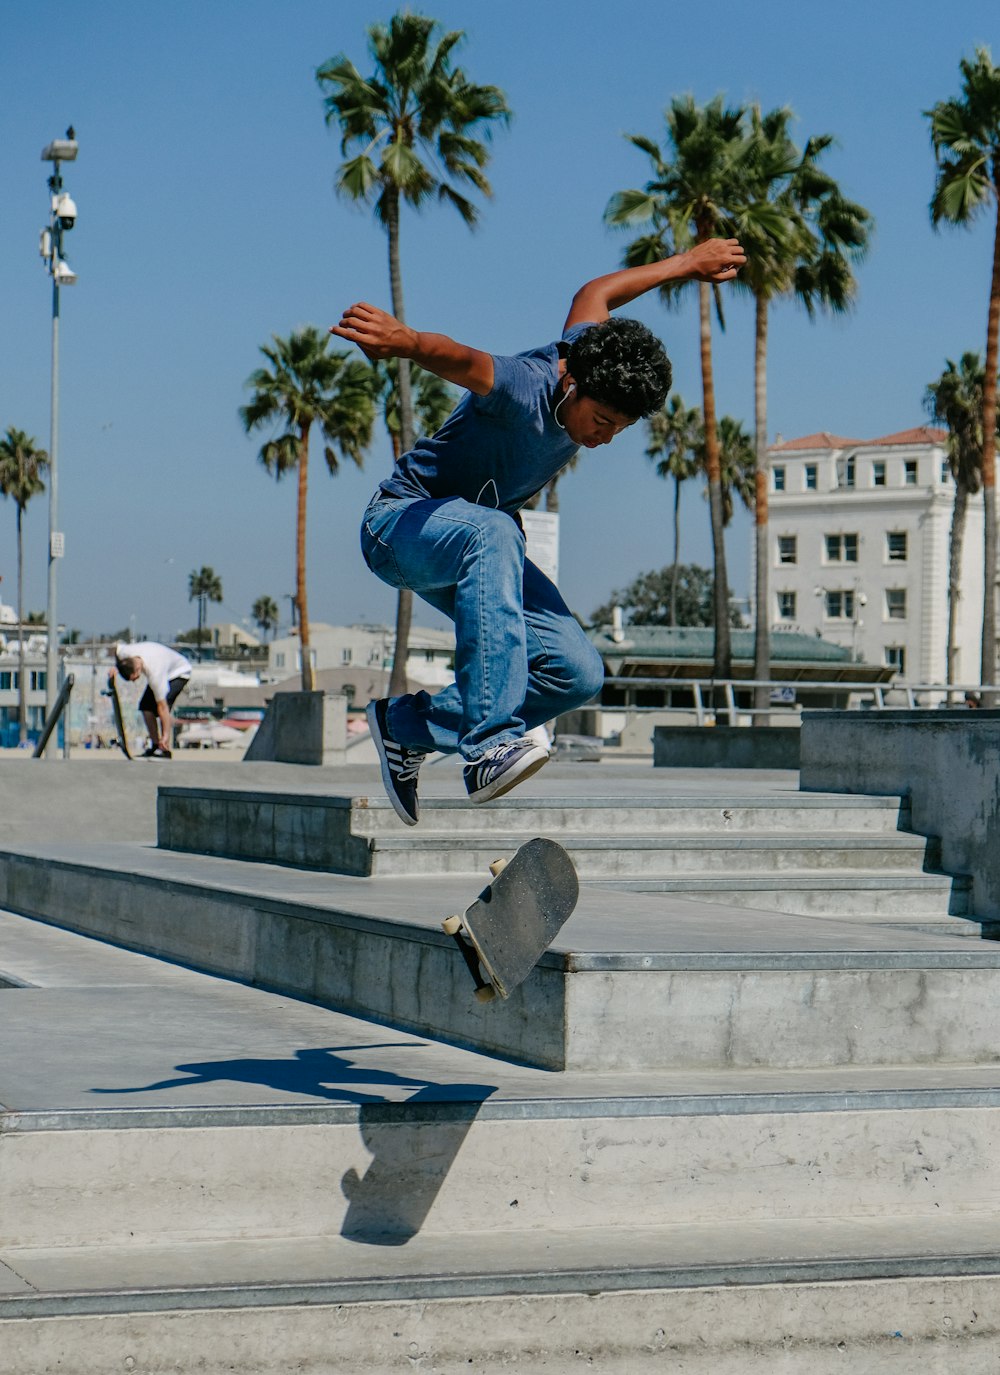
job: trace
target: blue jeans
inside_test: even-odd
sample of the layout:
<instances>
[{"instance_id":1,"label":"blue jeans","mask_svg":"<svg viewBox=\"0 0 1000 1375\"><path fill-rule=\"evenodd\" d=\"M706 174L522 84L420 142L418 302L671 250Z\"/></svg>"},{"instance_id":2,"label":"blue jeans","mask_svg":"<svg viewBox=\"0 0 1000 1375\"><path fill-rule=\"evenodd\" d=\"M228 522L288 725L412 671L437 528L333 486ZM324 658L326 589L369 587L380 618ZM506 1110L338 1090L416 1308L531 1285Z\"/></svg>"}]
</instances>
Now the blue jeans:
<instances>
[{"instance_id":1,"label":"blue jeans","mask_svg":"<svg viewBox=\"0 0 1000 1375\"><path fill-rule=\"evenodd\" d=\"M528 730L590 700L600 692L604 679L603 662L551 582L525 555L525 537L509 514L459 499L398 499L378 492L365 513L361 533L362 554L371 571L391 586L410 589L454 621L456 633L455 683L433 695L423 691L393 699L388 709L388 727L399 744L415 749L457 752L474 761L495 745L521 737Z\"/></svg>"}]
</instances>

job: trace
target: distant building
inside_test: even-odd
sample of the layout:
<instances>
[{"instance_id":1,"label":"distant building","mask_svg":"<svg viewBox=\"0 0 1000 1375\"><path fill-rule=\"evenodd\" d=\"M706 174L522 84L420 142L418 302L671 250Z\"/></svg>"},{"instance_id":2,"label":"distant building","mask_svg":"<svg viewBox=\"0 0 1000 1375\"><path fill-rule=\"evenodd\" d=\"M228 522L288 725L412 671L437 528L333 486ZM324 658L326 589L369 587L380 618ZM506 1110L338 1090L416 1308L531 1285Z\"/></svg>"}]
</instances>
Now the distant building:
<instances>
[{"instance_id":1,"label":"distant building","mask_svg":"<svg viewBox=\"0 0 1000 1375\"><path fill-rule=\"evenodd\" d=\"M943 682L946 676L949 546L955 487L945 456L946 431L922 426L871 440L848 439L824 431L770 447L769 618L773 629L814 633L845 648L852 659L885 665L910 682ZM983 503L981 494L970 498L962 563L954 682L979 682L983 584Z\"/></svg>"},{"instance_id":2,"label":"distant building","mask_svg":"<svg viewBox=\"0 0 1000 1375\"><path fill-rule=\"evenodd\" d=\"M366 669L387 669L391 667L394 647L394 632L386 626L364 624L338 627L314 622L310 624L310 648L314 671L345 668ZM455 648L454 632L413 626L410 633L405 676L424 687L432 688L445 686L454 680L453 664ZM284 680L301 671L301 647L296 633L272 641L268 646L267 679L272 683Z\"/></svg>"}]
</instances>

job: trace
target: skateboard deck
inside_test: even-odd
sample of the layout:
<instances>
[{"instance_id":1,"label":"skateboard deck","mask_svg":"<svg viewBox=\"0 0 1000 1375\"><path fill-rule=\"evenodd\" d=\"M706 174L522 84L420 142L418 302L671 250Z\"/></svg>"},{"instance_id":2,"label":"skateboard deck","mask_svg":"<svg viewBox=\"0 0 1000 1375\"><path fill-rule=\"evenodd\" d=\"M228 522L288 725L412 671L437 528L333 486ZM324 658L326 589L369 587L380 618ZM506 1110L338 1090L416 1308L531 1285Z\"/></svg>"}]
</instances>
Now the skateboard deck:
<instances>
[{"instance_id":1,"label":"skateboard deck","mask_svg":"<svg viewBox=\"0 0 1000 1375\"><path fill-rule=\"evenodd\" d=\"M476 984L476 999L487 1002L497 995L506 999L529 974L575 908L579 890L577 874L569 855L558 843L538 837L523 844L508 861L499 860L489 867L495 878L461 916L452 916L441 925L456 941Z\"/></svg>"},{"instance_id":2,"label":"skateboard deck","mask_svg":"<svg viewBox=\"0 0 1000 1375\"><path fill-rule=\"evenodd\" d=\"M130 752L123 720L121 705L114 677L110 677L108 693L111 699L115 726L117 737L117 742L127 760L131 760L132 756Z\"/></svg>"}]
</instances>

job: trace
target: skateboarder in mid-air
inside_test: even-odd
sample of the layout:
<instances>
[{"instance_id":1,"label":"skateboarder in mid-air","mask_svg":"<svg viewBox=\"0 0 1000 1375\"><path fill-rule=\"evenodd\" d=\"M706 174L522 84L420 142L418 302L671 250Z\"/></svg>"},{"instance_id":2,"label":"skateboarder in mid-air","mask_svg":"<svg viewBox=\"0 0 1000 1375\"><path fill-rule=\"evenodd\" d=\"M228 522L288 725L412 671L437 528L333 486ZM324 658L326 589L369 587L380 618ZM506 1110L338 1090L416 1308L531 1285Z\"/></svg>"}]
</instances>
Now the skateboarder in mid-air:
<instances>
[{"instance_id":1,"label":"skateboarder in mid-air","mask_svg":"<svg viewBox=\"0 0 1000 1375\"><path fill-rule=\"evenodd\" d=\"M143 757L166 759L171 758L171 707L186 686L193 670L190 662L176 651L157 642L117 643L115 664L109 673L109 683L113 682L115 668L125 681L135 681L142 676L146 677L147 685L138 705L146 724L150 742Z\"/></svg>"},{"instance_id":2,"label":"skateboarder in mid-air","mask_svg":"<svg viewBox=\"0 0 1000 1375\"><path fill-rule=\"evenodd\" d=\"M397 814L410 826L418 821L417 772L428 751L461 752L468 797L477 804L499 797L545 764L549 750L526 732L594 698L603 684L603 663L554 586L526 556L518 511L570 461L579 447L596 448L664 405L671 381L671 366L660 341L636 320L610 318L611 311L666 283L691 279L719 283L732 279L747 259L737 239L713 239L657 263L616 271L587 283L574 297L560 340L514 356L494 356L442 335L418 331L364 301L349 307L331 333L359 346L369 359L405 357L468 392L436 435L419 439L379 487L364 515L361 534L362 553L371 571L394 588L410 588L456 623L456 683L432 696L424 691L369 703L368 718L388 795Z\"/></svg>"}]
</instances>

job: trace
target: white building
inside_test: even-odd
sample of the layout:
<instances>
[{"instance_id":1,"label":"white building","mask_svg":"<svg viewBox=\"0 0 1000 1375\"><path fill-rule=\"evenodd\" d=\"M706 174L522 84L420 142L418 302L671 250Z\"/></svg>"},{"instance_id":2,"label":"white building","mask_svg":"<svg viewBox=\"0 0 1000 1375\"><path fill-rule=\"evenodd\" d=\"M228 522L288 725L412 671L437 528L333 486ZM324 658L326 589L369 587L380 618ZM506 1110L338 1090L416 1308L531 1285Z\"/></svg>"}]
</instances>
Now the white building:
<instances>
[{"instance_id":1,"label":"white building","mask_svg":"<svg viewBox=\"0 0 1000 1375\"><path fill-rule=\"evenodd\" d=\"M334 626L317 622L310 622L310 650L315 671L351 667L386 668L391 667L394 645L394 631L387 626L371 625ZM429 629L414 625L410 632L406 670L406 677L430 688L446 686L454 680L453 666L455 639L453 631ZM267 679L273 683L302 671L300 646L297 634L275 639L268 646Z\"/></svg>"},{"instance_id":2,"label":"white building","mask_svg":"<svg viewBox=\"0 0 1000 1375\"><path fill-rule=\"evenodd\" d=\"M770 476L769 546L771 621L774 629L807 631L850 648L854 658L892 666L909 682L944 682L946 675L949 545L955 487L946 463L944 430L920 427L872 440L852 440L824 432L776 444L769 450ZM983 585L983 503L981 494L969 501L962 565L954 682L979 683Z\"/></svg>"}]
</instances>

